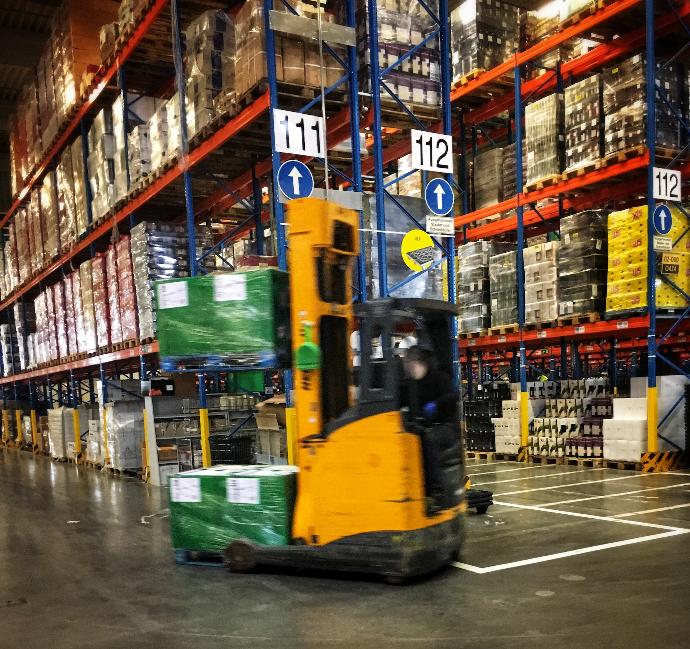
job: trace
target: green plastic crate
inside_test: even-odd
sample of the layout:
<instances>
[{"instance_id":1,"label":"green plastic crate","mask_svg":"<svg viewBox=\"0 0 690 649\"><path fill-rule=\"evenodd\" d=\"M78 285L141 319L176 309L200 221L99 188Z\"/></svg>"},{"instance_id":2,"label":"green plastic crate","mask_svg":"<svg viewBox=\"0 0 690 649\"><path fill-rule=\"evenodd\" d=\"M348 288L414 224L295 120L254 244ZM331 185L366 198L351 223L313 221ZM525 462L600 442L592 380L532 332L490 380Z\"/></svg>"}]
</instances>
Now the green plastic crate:
<instances>
[{"instance_id":1,"label":"green plastic crate","mask_svg":"<svg viewBox=\"0 0 690 649\"><path fill-rule=\"evenodd\" d=\"M292 517L296 493L296 467L285 466L235 465L231 466L220 466L180 473L170 478L169 489L171 533L173 549L208 552L221 552L233 541L241 538L272 546L290 544Z\"/></svg>"}]
</instances>

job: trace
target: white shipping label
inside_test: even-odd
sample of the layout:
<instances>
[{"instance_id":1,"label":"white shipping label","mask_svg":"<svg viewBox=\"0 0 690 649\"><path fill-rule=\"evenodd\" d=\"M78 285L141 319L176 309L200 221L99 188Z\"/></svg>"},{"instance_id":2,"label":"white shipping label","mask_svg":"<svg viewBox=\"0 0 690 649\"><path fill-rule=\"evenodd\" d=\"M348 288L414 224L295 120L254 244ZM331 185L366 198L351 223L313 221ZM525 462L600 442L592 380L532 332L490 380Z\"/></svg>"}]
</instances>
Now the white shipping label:
<instances>
[{"instance_id":1,"label":"white shipping label","mask_svg":"<svg viewBox=\"0 0 690 649\"><path fill-rule=\"evenodd\" d=\"M165 309L187 307L189 303L187 282L181 281L164 283L158 285L158 309Z\"/></svg>"},{"instance_id":2,"label":"white shipping label","mask_svg":"<svg viewBox=\"0 0 690 649\"><path fill-rule=\"evenodd\" d=\"M226 485L228 502L243 504L260 504L260 483L259 479L251 478L227 478Z\"/></svg>"},{"instance_id":3,"label":"white shipping label","mask_svg":"<svg viewBox=\"0 0 690 649\"><path fill-rule=\"evenodd\" d=\"M201 489L200 478L179 478L171 477L169 481L171 498L171 502L201 502L202 498Z\"/></svg>"},{"instance_id":4,"label":"white shipping label","mask_svg":"<svg viewBox=\"0 0 690 649\"><path fill-rule=\"evenodd\" d=\"M231 273L219 275L214 277L214 301L218 302L227 301L242 301L247 299L246 275Z\"/></svg>"}]
</instances>

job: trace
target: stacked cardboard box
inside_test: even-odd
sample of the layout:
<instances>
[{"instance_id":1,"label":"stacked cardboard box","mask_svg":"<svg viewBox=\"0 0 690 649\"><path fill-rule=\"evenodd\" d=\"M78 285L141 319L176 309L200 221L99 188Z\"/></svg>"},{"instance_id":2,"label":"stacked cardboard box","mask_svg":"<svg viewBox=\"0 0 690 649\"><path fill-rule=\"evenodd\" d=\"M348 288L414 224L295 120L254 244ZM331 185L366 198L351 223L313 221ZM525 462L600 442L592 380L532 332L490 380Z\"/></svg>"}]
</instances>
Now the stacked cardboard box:
<instances>
[{"instance_id":1,"label":"stacked cardboard box","mask_svg":"<svg viewBox=\"0 0 690 649\"><path fill-rule=\"evenodd\" d=\"M511 4L497 0L465 0L450 14L452 65L453 80L457 81L462 77L476 70L490 70L509 58L519 47L519 9Z\"/></svg>"},{"instance_id":2,"label":"stacked cardboard box","mask_svg":"<svg viewBox=\"0 0 690 649\"><path fill-rule=\"evenodd\" d=\"M106 254L101 254L96 255L91 261L91 270L92 292L95 319L96 339L98 348L103 349L111 344L111 328L109 292L114 289L115 295L117 286L116 283L111 284L109 279L106 275Z\"/></svg>"},{"instance_id":3,"label":"stacked cardboard box","mask_svg":"<svg viewBox=\"0 0 690 649\"><path fill-rule=\"evenodd\" d=\"M504 453L517 454L521 446L521 403L519 398L512 398L517 395L511 394L511 400L502 400L502 416L498 418L492 418L495 434L495 451ZM528 413L528 422L531 426L533 421L543 413L545 400L530 398L527 403Z\"/></svg>"},{"instance_id":4,"label":"stacked cardboard box","mask_svg":"<svg viewBox=\"0 0 690 649\"><path fill-rule=\"evenodd\" d=\"M525 181L527 185L544 178L560 174L563 168L564 146L563 128L564 124L564 113L563 94L555 93L527 105L525 109L526 153L526 174Z\"/></svg>"},{"instance_id":5,"label":"stacked cardboard box","mask_svg":"<svg viewBox=\"0 0 690 649\"><path fill-rule=\"evenodd\" d=\"M648 224L647 205L611 213L608 217L608 264L606 309L607 313L626 312L647 307L647 273L648 255L656 253L648 250ZM670 208L672 213L672 226L669 236L676 243L670 255L674 258L668 263L669 273L656 277L656 308L685 308L687 303L683 295L675 289L673 285L679 287L686 293L690 292L690 285L688 281L688 270L690 266L690 255L685 251L685 242L680 237L684 229L684 218L678 208Z\"/></svg>"},{"instance_id":6,"label":"stacked cardboard box","mask_svg":"<svg viewBox=\"0 0 690 649\"><path fill-rule=\"evenodd\" d=\"M565 107L565 170L569 171L595 163L604 154L604 145L603 92L601 75L597 74L587 78L566 88L564 95Z\"/></svg>"},{"instance_id":7,"label":"stacked cardboard box","mask_svg":"<svg viewBox=\"0 0 690 649\"><path fill-rule=\"evenodd\" d=\"M502 418L502 401L510 397L510 387L508 383L498 382L486 385L482 385L482 389L477 391L475 398L465 401L463 410L465 419L466 431L466 445L468 451L495 451L494 427L491 418Z\"/></svg>"},{"instance_id":8,"label":"stacked cardboard box","mask_svg":"<svg viewBox=\"0 0 690 649\"><path fill-rule=\"evenodd\" d=\"M634 462L640 462L643 453L647 451L647 398L615 398L613 402L613 418L603 420L603 435L604 457L611 460Z\"/></svg>"},{"instance_id":9,"label":"stacked cardboard box","mask_svg":"<svg viewBox=\"0 0 690 649\"><path fill-rule=\"evenodd\" d=\"M523 255L525 282L525 322L529 323L552 322L558 317L558 280L557 257L559 242L553 241L542 244L538 244L524 249Z\"/></svg>"},{"instance_id":10,"label":"stacked cardboard box","mask_svg":"<svg viewBox=\"0 0 690 649\"><path fill-rule=\"evenodd\" d=\"M51 456L55 459L63 459L67 458L67 444L69 440L68 434L72 429L72 410L68 408L60 407L56 408L48 409L48 432L50 452Z\"/></svg>"},{"instance_id":11,"label":"stacked cardboard box","mask_svg":"<svg viewBox=\"0 0 690 649\"><path fill-rule=\"evenodd\" d=\"M19 362L19 347L16 335L12 330L9 324L2 324L0 327L0 349L2 364L3 375L8 376L16 373L20 371Z\"/></svg>"},{"instance_id":12,"label":"stacked cardboard box","mask_svg":"<svg viewBox=\"0 0 690 649\"><path fill-rule=\"evenodd\" d=\"M561 240L558 249L558 290L559 316L565 316L589 313L601 313L605 310L607 251L607 213L603 210L589 210L561 218L560 227Z\"/></svg>"},{"instance_id":13,"label":"stacked cardboard box","mask_svg":"<svg viewBox=\"0 0 690 649\"><path fill-rule=\"evenodd\" d=\"M518 323L517 296L516 252L512 251L490 257L489 262L490 295L491 299L491 326L495 327Z\"/></svg>"},{"instance_id":14,"label":"stacked cardboard box","mask_svg":"<svg viewBox=\"0 0 690 649\"><path fill-rule=\"evenodd\" d=\"M457 289L458 303L460 307L459 322L459 331L463 333L475 332L491 327L491 299L489 275L489 259L495 255L514 250L514 245L487 241L477 241L460 246L457 250Z\"/></svg>"},{"instance_id":15,"label":"stacked cardboard box","mask_svg":"<svg viewBox=\"0 0 690 649\"><path fill-rule=\"evenodd\" d=\"M473 169L474 181L474 209L478 210L500 202L503 198L503 148L495 148L480 153L475 157Z\"/></svg>"},{"instance_id":16,"label":"stacked cardboard box","mask_svg":"<svg viewBox=\"0 0 690 649\"><path fill-rule=\"evenodd\" d=\"M88 133L89 154L87 166L92 198L92 213L95 220L101 219L109 210L115 199L115 139L113 131L113 117L112 106L105 106L97 114L93 121Z\"/></svg>"},{"instance_id":17,"label":"stacked cardboard box","mask_svg":"<svg viewBox=\"0 0 690 649\"><path fill-rule=\"evenodd\" d=\"M605 152L608 154L634 147L646 145L646 55L638 54L614 67L604 70L603 75L603 97L605 120ZM674 116L672 108L656 92L656 146L677 149L681 146L681 122ZM679 115L683 114L682 86L679 80L679 65L674 63L665 65L664 61L657 59L656 83L661 87L668 101Z\"/></svg>"}]
</instances>

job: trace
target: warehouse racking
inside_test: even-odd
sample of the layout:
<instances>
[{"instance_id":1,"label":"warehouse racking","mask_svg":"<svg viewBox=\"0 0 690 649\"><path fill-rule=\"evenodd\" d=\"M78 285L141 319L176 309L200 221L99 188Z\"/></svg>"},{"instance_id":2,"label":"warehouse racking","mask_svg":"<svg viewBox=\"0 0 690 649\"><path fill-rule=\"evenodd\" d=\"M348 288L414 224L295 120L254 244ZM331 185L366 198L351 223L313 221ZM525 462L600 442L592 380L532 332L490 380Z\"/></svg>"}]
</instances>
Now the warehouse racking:
<instances>
[{"instance_id":1,"label":"warehouse racking","mask_svg":"<svg viewBox=\"0 0 690 649\"><path fill-rule=\"evenodd\" d=\"M687 40L690 2L664 3L651 0L616 0L594 3L581 18L491 69L474 74L451 87L448 1L412 3L426 18L430 28L421 41L402 49L396 61L380 69L377 29L379 9L375 0L344 2L344 26L354 29L365 14L368 27L370 59L362 65L355 42L347 42L345 56L324 43L320 56L331 56L343 69L338 80L306 92L277 79L275 33L270 21L271 0L264 0L263 17L267 44L267 82L241 100L236 115L224 114L189 139L184 109L178 156L141 186L135 186L102 220L94 217L87 202L89 232L0 303L4 323L13 305L28 299L71 266L102 251L114 229L129 230L138 220L166 215L186 224L191 274L203 271L203 260L213 255L222 260L222 246L254 229L259 253L263 252L263 231L271 213L275 224L278 265L286 269L286 235L277 172L286 156L277 150L271 127L274 111L281 109L322 114L326 119L326 159L302 158L310 167L318 184L336 198L333 186L354 191L348 200L362 211L362 238L369 231L378 268L369 268L363 254L358 265L357 298L392 295L422 275L443 269L444 296L455 302L455 243L498 237L517 239L519 315L517 330L461 338L458 350L470 396L477 376L483 378L487 364L498 372L511 369L525 400L529 368L544 359L561 378L583 376L590 362L607 363L613 385L621 356L648 351L649 452L657 451L656 376L655 357L665 358L659 348L673 345L684 352L687 309L672 317L660 317L654 305L654 255L649 254L648 312L610 320L576 321L537 328L525 325L524 281L521 256L527 229L537 233L552 230L565 211L610 203L623 206L643 199L651 212L656 202L651 198L652 168L660 163L686 171L685 155L662 158L654 148L653 118L649 120L648 144L635 155L470 212L468 168L464 154L505 135L517 143L516 157L519 161L524 105L572 81L642 50L654 62L655 37L683 47ZM154 0L146 4L131 31L120 36L116 50L98 71L37 165L31 171L0 224L4 229L52 168L62 150L86 129L102 102L118 93L124 98L123 123L128 117L127 91L176 93L183 107L185 82L179 32L199 11L228 5L210 0ZM401 211L411 227L425 228L391 188L405 181L414 171L388 179L389 165L410 153L409 127L455 136L460 155L457 181L451 172L446 176L456 189L462 212L454 217L458 237L432 240L438 255L430 267L390 282L386 248L396 241L390 230L391 210ZM84 400L95 402L95 380L99 378L105 403L109 379L123 376L145 378L156 372L157 341L139 339L129 346L0 378L5 400L29 400L33 421L37 403L75 405ZM400 97L386 82L386 77L425 48L436 50L440 65L440 107L434 110ZM604 40L591 51L524 81L523 68L571 39L595 32L620 36ZM197 374L204 464L211 464L206 403L207 380L234 369L225 367L199 368L176 368ZM198 255L194 227L202 222L223 219L227 231L211 246ZM367 209L353 197L364 190L374 195L373 218L367 219ZM656 93L654 74L647 76L647 97ZM362 132L373 155L360 157ZM647 115L655 115L655 101L647 99ZM513 212L480 226L476 221ZM521 428L523 447L528 433L525 419ZM264 185L269 184L269 201L261 194ZM536 205L545 199L557 199L543 208ZM333 150L346 143L347 155ZM650 225L648 236L651 251L653 233Z\"/></svg>"}]
</instances>

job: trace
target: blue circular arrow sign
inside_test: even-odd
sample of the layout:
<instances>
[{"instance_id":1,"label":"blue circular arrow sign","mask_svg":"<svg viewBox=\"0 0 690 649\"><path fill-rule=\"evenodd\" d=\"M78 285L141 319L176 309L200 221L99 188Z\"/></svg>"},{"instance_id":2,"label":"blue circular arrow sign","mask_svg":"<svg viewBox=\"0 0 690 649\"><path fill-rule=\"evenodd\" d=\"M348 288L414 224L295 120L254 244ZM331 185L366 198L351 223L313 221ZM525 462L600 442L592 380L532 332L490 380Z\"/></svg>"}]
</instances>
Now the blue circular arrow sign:
<instances>
[{"instance_id":1,"label":"blue circular arrow sign","mask_svg":"<svg viewBox=\"0 0 690 649\"><path fill-rule=\"evenodd\" d=\"M425 200L428 207L431 212L436 215L441 216L448 214L453 209L454 201L454 195L453 190L449 182L444 179L437 178L430 181L426 186L424 194Z\"/></svg>"},{"instance_id":2,"label":"blue circular arrow sign","mask_svg":"<svg viewBox=\"0 0 690 649\"><path fill-rule=\"evenodd\" d=\"M289 160L280 165L277 177L280 191L289 199L306 198L312 194L314 187L314 181L312 173L306 165L299 161L295 160Z\"/></svg>"},{"instance_id":3,"label":"blue circular arrow sign","mask_svg":"<svg viewBox=\"0 0 690 649\"><path fill-rule=\"evenodd\" d=\"M653 214L653 225L656 232L660 235L665 235L669 233L672 227L672 213L668 206L661 204L663 205L657 205Z\"/></svg>"}]
</instances>

